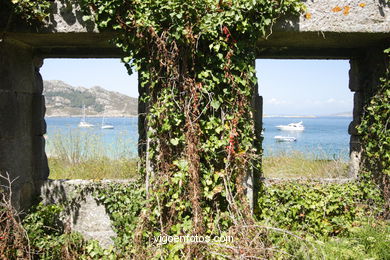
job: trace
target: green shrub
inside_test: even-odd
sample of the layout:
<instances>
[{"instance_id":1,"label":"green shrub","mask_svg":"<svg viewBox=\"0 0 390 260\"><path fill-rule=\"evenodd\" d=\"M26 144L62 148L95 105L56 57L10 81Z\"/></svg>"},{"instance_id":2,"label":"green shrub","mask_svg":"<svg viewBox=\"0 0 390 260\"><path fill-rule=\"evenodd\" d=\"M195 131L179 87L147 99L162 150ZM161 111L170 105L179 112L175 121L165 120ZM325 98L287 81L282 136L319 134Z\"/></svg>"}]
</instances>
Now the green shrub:
<instances>
[{"instance_id":1,"label":"green shrub","mask_svg":"<svg viewBox=\"0 0 390 260\"><path fill-rule=\"evenodd\" d=\"M273 259L319 259L338 260L343 259L347 260L364 259L381 259L385 260L390 259L390 223L370 218L366 218L364 223L361 226L352 228L348 234L335 237L324 237L319 240L309 237L304 240L291 236L279 234L271 234L270 236L273 241L273 245L278 249L274 255Z\"/></svg>"},{"instance_id":2,"label":"green shrub","mask_svg":"<svg viewBox=\"0 0 390 260\"><path fill-rule=\"evenodd\" d=\"M122 250L122 253L131 248L132 246L134 232L138 224L137 220L145 203L145 190L143 189L141 184L133 182L134 183L120 184L113 184L100 188L95 189L95 196L97 200L105 206L106 210L109 215L113 225L114 230L117 234L115 240L115 244L118 250Z\"/></svg>"},{"instance_id":3,"label":"green shrub","mask_svg":"<svg viewBox=\"0 0 390 260\"><path fill-rule=\"evenodd\" d=\"M68 234L64 232L64 227L59 220L62 207L55 205L46 205L40 204L30 210L30 214L27 215L23 221L23 225L28 235L30 241L31 251L32 255L36 256L40 259L62 259L65 247L69 255L77 255L81 253L84 243L81 235L74 233L70 233Z\"/></svg>"},{"instance_id":4,"label":"green shrub","mask_svg":"<svg viewBox=\"0 0 390 260\"><path fill-rule=\"evenodd\" d=\"M349 230L355 222L363 215L377 212L377 207L381 202L378 189L374 185L363 183L331 184L311 183L285 182L280 184L276 184L265 188L264 192L259 197L259 205L260 213L256 216L263 222L290 230L297 231L302 231L319 236L331 236L340 234Z\"/></svg>"}]
</instances>

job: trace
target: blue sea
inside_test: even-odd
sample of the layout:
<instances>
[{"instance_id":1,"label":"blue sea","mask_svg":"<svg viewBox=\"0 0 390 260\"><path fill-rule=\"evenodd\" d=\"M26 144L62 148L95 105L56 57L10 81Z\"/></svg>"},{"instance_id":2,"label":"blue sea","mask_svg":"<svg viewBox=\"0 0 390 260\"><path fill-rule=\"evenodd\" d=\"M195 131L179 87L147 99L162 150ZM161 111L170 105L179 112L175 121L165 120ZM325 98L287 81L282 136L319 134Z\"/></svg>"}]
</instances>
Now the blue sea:
<instances>
[{"instance_id":1,"label":"blue sea","mask_svg":"<svg viewBox=\"0 0 390 260\"><path fill-rule=\"evenodd\" d=\"M349 117L332 117L298 118L271 117L263 119L264 136L263 145L265 156L276 155L282 153L290 153L293 151L299 151L310 157L314 157L318 159L339 159L347 160L349 151L349 141L348 126L352 119ZM96 126L92 128L81 129L77 126L81 118L73 117L51 117L46 118L47 126L47 146L46 150L50 155L55 136L67 137L80 133L87 142L90 139L99 139L104 145L103 150L107 151L109 156L120 151L123 153L127 153L132 157L137 156L138 124L138 118L106 118L105 123L113 125L114 129L100 129L102 118L87 118L87 122L94 124ZM279 125L284 125L302 120L306 130L302 132L288 132L279 130L274 126ZM294 142L276 142L274 138L275 135L292 136L298 139Z\"/></svg>"},{"instance_id":2,"label":"blue sea","mask_svg":"<svg viewBox=\"0 0 390 260\"><path fill-rule=\"evenodd\" d=\"M293 151L298 151L303 153L309 157L313 157L316 159L339 159L348 160L349 156L349 148L350 136L348 133L348 127L353 118L349 117L327 117L305 118L294 118L272 117L263 119L264 136L263 145L265 156L274 155L280 153L289 153ZM286 125L290 123L296 123L302 120L305 130L301 132L287 131L282 131L276 128L277 125ZM298 138L295 142L276 142L274 138L276 135L291 136Z\"/></svg>"}]
</instances>

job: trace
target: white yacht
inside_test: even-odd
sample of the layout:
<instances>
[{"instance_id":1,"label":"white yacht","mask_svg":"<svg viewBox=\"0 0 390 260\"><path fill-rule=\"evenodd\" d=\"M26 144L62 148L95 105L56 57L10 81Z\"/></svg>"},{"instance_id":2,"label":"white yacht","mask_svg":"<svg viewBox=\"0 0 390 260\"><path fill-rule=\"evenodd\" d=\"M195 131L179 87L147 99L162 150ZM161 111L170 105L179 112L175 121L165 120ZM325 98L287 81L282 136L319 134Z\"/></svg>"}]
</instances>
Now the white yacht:
<instances>
[{"instance_id":1,"label":"white yacht","mask_svg":"<svg viewBox=\"0 0 390 260\"><path fill-rule=\"evenodd\" d=\"M83 128L89 128L94 126L93 124L86 122L86 115L85 111L86 109L84 104L83 107L83 117L78 125L78 127Z\"/></svg>"},{"instance_id":2,"label":"white yacht","mask_svg":"<svg viewBox=\"0 0 390 260\"><path fill-rule=\"evenodd\" d=\"M279 125L275 127L279 129L279 130L292 131L304 131L305 127L304 129L303 122L301 121L297 123L291 123L287 125Z\"/></svg>"},{"instance_id":3,"label":"white yacht","mask_svg":"<svg viewBox=\"0 0 390 260\"><path fill-rule=\"evenodd\" d=\"M105 119L103 115L102 121L101 128L102 129L114 129L114 126L109 124L105 124L104 119Z\"/></svg>"},{"instance_id":4,"label":"white yacht","mask_svg":"<svg viewBox=\"0 0 390 260\"><path fill-rule=\"evenodd\" d=\"M298 140L294 137L288 136L275 136L274 139L279 142L292 142Z\"/></svg>"}]
</instances>

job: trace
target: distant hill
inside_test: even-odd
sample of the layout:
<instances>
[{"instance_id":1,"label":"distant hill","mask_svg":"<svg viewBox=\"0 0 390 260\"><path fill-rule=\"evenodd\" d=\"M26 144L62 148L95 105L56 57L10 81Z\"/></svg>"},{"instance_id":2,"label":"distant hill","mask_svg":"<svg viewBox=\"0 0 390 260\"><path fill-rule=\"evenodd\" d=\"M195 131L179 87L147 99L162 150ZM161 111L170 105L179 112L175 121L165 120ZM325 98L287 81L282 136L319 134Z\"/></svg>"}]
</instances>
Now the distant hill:
<instances>
[{"instance_id":1,"label":"distant hill","mask_svg":"<svg viewBox=\"0 0 390 260\"><path fill-rule=\"evenodd\" d=\"M339 112L341 113L337 113L329 115L329 116L338 117L351 117L353 116L352 112Z\"/></svg>"},{"instance_id":2,"label":"distant hill","mask_svg":"<svg viewBox=\"0 0 390 260\"><path fill-rule=\"evenodd\" d=\"M44 92L46 103L46 116L78 116L82 115L82 106L86 105L86 116L102 116L111 117L134 116L138 115L138 99L116 92L106 90L98 86L90 88L72 86L62 81L52 80L48 81L44 81Z\"/></svg>"}]
</instances>

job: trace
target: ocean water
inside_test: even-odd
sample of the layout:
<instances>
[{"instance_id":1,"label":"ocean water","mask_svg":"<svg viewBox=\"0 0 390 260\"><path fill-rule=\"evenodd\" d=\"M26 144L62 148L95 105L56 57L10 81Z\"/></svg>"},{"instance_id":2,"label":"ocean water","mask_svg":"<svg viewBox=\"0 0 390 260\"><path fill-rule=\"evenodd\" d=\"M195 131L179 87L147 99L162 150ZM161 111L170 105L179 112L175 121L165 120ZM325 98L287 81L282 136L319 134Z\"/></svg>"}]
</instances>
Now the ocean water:
<instances>
[{"instance_id":1,"label":"ocean water","mask_svg":"<svg viewBox=\"0 0 390 260\"><path fill-rule=\"evenodd\" d=\"M348 126L352 119L349 117L328 117L306 118L295 118L273 117L263 119L264 136L263 145L265 156L275 155L281 153L290 153L293 151L298 151L303 153L309 157L313 157L319 159L339 159L348 160L349 148L349 141ZM87 121L95 125L93 128L77 128L80 118L74 117L67 118L63 117L51 117L46 119L47 127L47 141L46 150L50 155L53 145L53 141L57 135L64 137L79 134L86 140L92 143L94 138L99 140L104 145L98 149L103 149L110 156L120 153L127 153L127 156L135 157L137 153L138 127L138 118L106 118L105 123L113 125L115 129L100 129L102 118L87 118ZM282 125L302 121L306 129L302 132L290 132L278 130L275 126ZM275 135L291 136L296 137L298 141L292 142L276 142L274 138Z\"/></svg>"},{"instance_id":2,"label":"ocean water","mask_svg":"<svg viewBox=\"0 0 390 260\"><path fill-rule=\"evenodd\" d=\"M106 155L110 157L137 157L138 127L138 118L128 118L124 117L120 118L105 118L104 123L109 124L114 126L114 129L101 129L102 118L89 117L85 120L89 123L93 123L94 127L88 128L79 128L78 125L81 119L80 117L50 117L45 118L47 126L46 143L46 151L49 155L53 153L55 143L60 139L61 139L63 143L73 143L78 138L82 139L77 141L82 146L90 146L90 148L81 148L81 150L87 150L93 153L98 153ZM78 149L73 146L73 150Z\"/></svg>"},{"instance_id":3,"label":"ocean water","mask_svg":"<svg viewBox=\"0 0 390 260\"><path fill-rule=\"evenodd\" d=\"M265 156L281 153L289 153L293 151L298 151L303 153L309 157L320 159L339 159L348 160L349 156L349 146L350 136L348 133L348 127L353 118L349 117L328 117L306 118L291 118L273 117L263 119L264 136L263 145ZM287 131L282 131L276 128L277 125L286 125L290 123L296 123L302 120L305 130L301 132ZM276 142L274 138L276 135L291 136L298 138L295 142Z\"/></svg>"}]
</instances>

